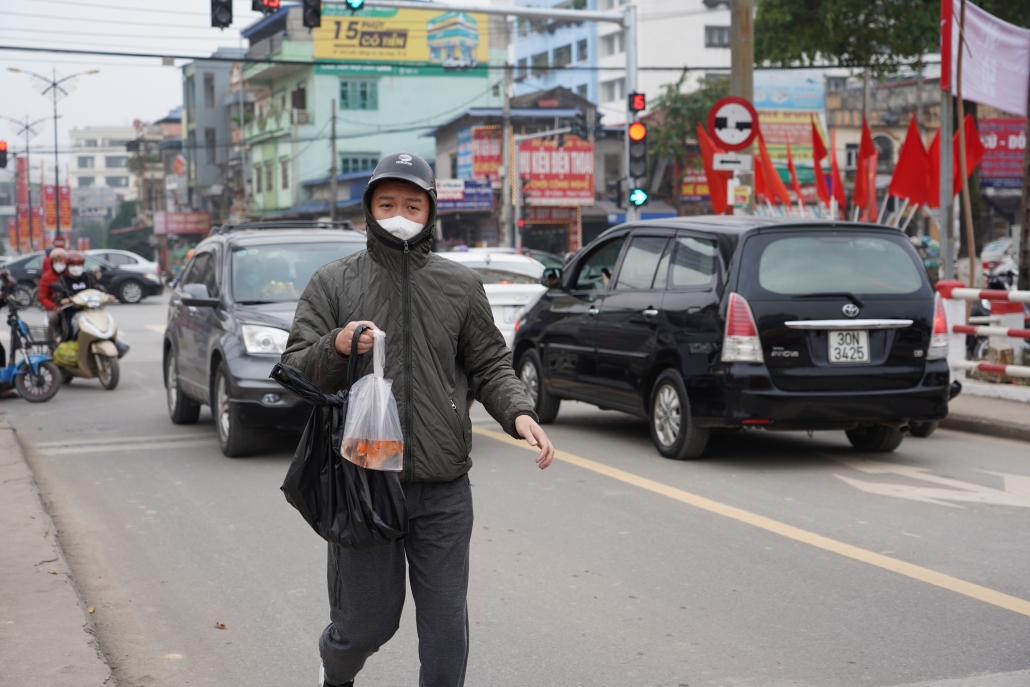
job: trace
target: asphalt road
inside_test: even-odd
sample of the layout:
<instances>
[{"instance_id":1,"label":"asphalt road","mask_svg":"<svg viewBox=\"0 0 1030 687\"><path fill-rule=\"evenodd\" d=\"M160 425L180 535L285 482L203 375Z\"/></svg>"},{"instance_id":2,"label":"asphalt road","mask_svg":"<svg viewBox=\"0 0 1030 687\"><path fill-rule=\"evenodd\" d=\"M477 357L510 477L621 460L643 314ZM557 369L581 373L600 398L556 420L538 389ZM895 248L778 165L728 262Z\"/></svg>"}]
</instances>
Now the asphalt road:
<instances>
[{"instance_id":1,"label":"asphalt road","mask_svg":"<svg viewBox=\"0 0 1030 687\"><path fill-rule=\"evenodd\" d=\"M941 431L927 439L908 438L895 453L872 457L852 452L842 433L778 434L757 431L717 437L704 460L680 463L663 459L653 450L644 421L567 402L549 432L562 453L549 471L536 470L530 451L496 438L497 425L477 406L472 476L476 507L470 598L472 643L468 686L587 685L772 687L929 684L952 687L1012 687L1030 685L1030 464L1026 443ZM92 607L100 641L121 687L196 685L315 686L318 668L317 637L328 618L324 547L277 490L293 450L289 437L258 457L234 460L221 456L207 410L196 427L174 427L167 417L159 360L166 299L153 297L140 305L111 308L133 350L123 361L121 386L109 393L95 381L76 381L46 405L2 399L0 411L18 430L84 599ZM417 644L410 602L397 636L367 663L357 685L417 685Z\"/></svg>"}]
</instances>

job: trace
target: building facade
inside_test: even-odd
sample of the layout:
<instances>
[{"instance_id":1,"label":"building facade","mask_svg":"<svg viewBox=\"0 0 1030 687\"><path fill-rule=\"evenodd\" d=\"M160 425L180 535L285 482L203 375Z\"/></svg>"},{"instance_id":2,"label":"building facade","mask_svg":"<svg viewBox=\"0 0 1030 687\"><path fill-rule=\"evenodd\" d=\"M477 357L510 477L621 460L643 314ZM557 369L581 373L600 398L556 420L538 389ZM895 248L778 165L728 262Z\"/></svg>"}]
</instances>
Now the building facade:
<instances>
[{"instance_id":1,"label":"building facade","mask_svg":"<svg viewBox=\"0 0 1030 687\"><path fill-rule=\"evenodd\" d=\"M137 138L136 128L130 126L113 127L87 127L70 130L69 168L70 185L73 189L80 188L105 187L111 189L125 200L134 200L138 198L139 190L138 178L129 168L128 144Z\"/></svg>"}]
</instances>

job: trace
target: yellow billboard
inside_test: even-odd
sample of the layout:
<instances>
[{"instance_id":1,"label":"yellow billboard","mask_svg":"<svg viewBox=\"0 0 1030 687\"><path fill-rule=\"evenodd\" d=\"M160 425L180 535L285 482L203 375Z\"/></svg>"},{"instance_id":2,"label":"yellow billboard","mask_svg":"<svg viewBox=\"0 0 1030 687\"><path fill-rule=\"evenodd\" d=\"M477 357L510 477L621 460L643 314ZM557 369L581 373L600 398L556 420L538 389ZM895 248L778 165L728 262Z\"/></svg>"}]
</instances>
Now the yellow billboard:
<instances>
[{"instance_id":1,"label":"yellow billboard","mask_svg":"<svg viewBox=\"0 0 1030 687\"><path fill-rule=\"evenodd\" d=\"M369 8L353 13L339 5L323 5L321 27L313 29L314 55L316 59L379 64L400 63L415 66L434 66L458 72L487 64L489 57L489 33L488 16L483 14L432 10Z\"/></svg>"}]
</instances>

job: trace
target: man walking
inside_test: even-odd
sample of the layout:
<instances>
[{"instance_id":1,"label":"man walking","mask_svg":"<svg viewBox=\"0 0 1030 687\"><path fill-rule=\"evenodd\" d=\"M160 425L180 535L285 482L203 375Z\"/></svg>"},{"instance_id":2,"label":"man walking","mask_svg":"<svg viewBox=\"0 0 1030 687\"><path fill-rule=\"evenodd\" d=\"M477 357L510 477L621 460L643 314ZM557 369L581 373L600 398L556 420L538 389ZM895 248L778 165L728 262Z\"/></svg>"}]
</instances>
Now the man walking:
<instances>
[{"instance_id":1,"label":"man walking","mask_svg":"<svg viewBox=\"0 0 1030 687\"><path fill-rule=\"evenodd\" d=\"M328 394L345 384L349 355L369 352L374 341L370 330L361 335L356 352L351 350L353 332L362 324L385 331L387 346L386 377L392 379L405 440L402 477L410 519L408 536L399 543L359 552L329 545L328 576L331 621L319 639L323 666L319 687L349 686L365 663L397 630L404 601L406 563L416 610L422 687L460 687L464 682L469 643L466 601L473 513L469 479L471 427L465 400L468 387L507 433L541 449L535 461L542 470L551 463L554 451L512 367L511 355L495 325L482 283L470 269L430 253L436 217L436 182L429 164L418 156L403 153L386 156L375 169L363 196L368 235L367 250L330 263L315 272L299 302L283 361L298 368Z\"/></svg>"}]
</instances>

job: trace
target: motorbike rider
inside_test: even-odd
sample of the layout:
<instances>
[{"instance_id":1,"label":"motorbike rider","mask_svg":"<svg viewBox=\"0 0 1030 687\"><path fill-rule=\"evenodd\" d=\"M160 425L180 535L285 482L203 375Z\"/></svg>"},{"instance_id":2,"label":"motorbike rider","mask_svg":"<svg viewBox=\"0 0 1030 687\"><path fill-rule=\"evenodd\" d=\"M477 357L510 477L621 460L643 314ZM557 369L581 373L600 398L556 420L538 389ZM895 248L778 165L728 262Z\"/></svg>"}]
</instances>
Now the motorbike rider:
<instances>
[{"instance_id":1,"label":"motorbike rider","mask_svg":"<svg viewBox=\"0 0 1030 687\"><path fill-rule=\"evenodd\" d=\"M51 252L49 262L49 269L45 269L39 283L38 292L39 301L47 312L49 325L53 329L58 325L60 313L53 288L64 273L66 269L68 255L64 249L58 248Z\"/></svg>"},{"instance_id":2,"label":"motorbike rider","mask_svg":"<svg viewBox=\"0 0 1030 687\"><path fill-rule=\"evenodd\" d=\"M60 305L64 314L64 339L72 332L71 319L74 314L74 309L66 307L71 303L71 298L85 290L93 289L101 291L105 291L91 272L85 269L85 257L80 251L70 251L67 257L67 270L54 285L54 291L60 294ZM112 304L116 300L114 296L108 294L107 302Z\"/></svg>"}]
</instances>

